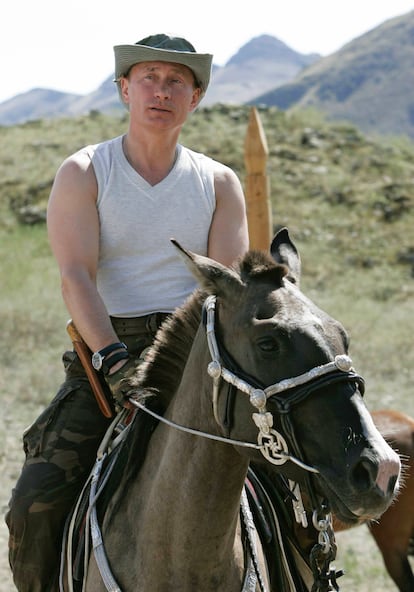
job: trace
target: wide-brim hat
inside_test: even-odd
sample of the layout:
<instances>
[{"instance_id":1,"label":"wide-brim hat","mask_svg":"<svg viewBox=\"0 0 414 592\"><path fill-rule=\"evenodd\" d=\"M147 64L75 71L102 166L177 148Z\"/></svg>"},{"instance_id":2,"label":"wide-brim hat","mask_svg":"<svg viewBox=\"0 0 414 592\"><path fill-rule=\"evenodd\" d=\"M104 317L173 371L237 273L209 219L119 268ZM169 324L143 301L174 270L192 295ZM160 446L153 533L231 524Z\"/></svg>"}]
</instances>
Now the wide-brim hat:
<instances>
[{"instance_id":1,"label":"wide-brim hat","mask_svg":"<svg viewBox=\"0 0 414 592\"><path fill-rule=\"evenodd\" d=\"M196 84L202 91L201 97L205 94L210 80L213 55L209 54L203 54L197 53L193 45L183 38L173 37L163 34L156 35L152 35L133 44L114 46L115 62L115 80L121 100L122 98L120 79L127 75L132 66L140 62L153 61L161 61L177 63L184 65L191 69L196 79Z\"/></svg>"}]
</instances>

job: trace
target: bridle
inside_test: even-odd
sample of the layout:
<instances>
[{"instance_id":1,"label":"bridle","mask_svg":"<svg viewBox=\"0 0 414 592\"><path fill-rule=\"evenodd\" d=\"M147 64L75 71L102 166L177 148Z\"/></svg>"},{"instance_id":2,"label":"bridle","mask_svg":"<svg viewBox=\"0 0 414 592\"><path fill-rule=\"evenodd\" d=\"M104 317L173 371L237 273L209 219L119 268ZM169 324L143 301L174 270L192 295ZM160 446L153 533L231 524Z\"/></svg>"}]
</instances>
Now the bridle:
<instances>
[{"instance_id":1,"label":"bridle","mask_svg":"<svg viewBox=\"0 0 414 592\"><path fill-rule=\"evenodd\" d=\"M312 393L325 387L340 382L348 382L357 386L363 395L364 389L364 379L353 371L351 358L346 355L337 355L333 361L316 367L296 377L284 379L265 388L255 379L243 373L222 345L218 343L215 328L216 296L210 294L204 302L203 316L206 329L208 346L212 360L208 366L208 373L213 379L213 407L215 420L220 425L222 424L218 411L218 405L220 393L220 384L222 380L239 391L248 395L250 403L257 411L252 414L252 418L259 431L257 439L258 447L265 458L272 464L280 465L290 460L310 473L319 473L318 469L305 463L296 436L290 412L293 407L301 402ZM275 405L281 419L283 435L273 428L273 415L268 411L266 406L269 399ZM289 452L288 441L293 451L293 455Z\"/></svg>"},{"instance_id":2,"label":"bridle","mask_svg":"<svg viewBox=\"0 0 414 592\"><path fill-rule=\"evenodd\" d=\"M207 368L207 372L213 379L213 409L216 422L222 427L222 423L218 414L218 405L220 390L220 384L222 380L235 390L248 395L250 402L258 411L252 414L252 418L259 431L257 443L241 441L228 437L208 433L175 423L152 410L144 404L131 396L129 402L162 423L181 431L209 439L242 447L260 450L264 457L272 464L281 465L290 461L310 473L319 473L318 469L307 464L300 458L301 454L290 415L291 408L302 401L313 392L338 382L348 382L358 386L362 395L364 391L364 379L353 371L351 358L346 355L339 355L331 362L313 368L307 372L296 377L284 379L268 387L263 387L257 380L243 372L235 363L223 346L218 344L215 329L216 295L209 295L203 305L203 322L205 326L209 351L212 359ZM275 404L280 415L285 436L273 429L273 415L267 411L266 405L269 398ZM294 454L289 453L287 440L290 441ZM232 370L227 369L225 364L231 366Z\"/></svg>"},{"instance_id":3,"label":"bridle","mask_svg":"<svg viewBox=\"0 0 414 592\"><path fill-rule=\"evenodd\" d=\"M229 410L231 397L237 391L248 395L250 403L257 411L252 414L252 418L258 429L257 446L266 460L275 465L282 465L289 460L305 470L306 487L313 507L312 522L318 534L318 540L310 552L310 564L314 581L312 592L339 589L335 580L342 574L329 566L336 556L336 547L330 512L324 502L318 499L310 475L319 473L318 469L306 463L295 430L291 413L292 408L316 391L339 382L350 384L363 395L364 391L364 379L353 370L351 357L344 355L337 355L331 362L315 367L303 374L282 380L272 385L265 387L252 377L245 374L235 362L222 344L219 345L215 331L216 295L211 295L204 301L203 318L211 360L208 366L208 374L213 378L213 409L216 422L223 427L219 414L220 383L224 380L229 386L225 408ZM308 526L307 515L304 509L299 484L288 479L291 495L295 520L304 527ZM280 418L283 435L273 428L273 415L266 408L268 400L275 406ZM228 432L230 422L227 414L227 424ZM293 453L289 452L288 441Z\"/></svg>"}]
</instances>

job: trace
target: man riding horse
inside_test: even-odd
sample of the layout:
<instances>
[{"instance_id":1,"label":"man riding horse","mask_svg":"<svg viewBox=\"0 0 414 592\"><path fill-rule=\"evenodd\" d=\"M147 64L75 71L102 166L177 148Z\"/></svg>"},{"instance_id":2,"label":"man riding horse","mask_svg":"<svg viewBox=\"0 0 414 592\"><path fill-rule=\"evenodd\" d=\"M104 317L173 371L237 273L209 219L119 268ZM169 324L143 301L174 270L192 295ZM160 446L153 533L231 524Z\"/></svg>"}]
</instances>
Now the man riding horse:
<instances>
[{"instance_id":1,"label":"man riding horse","mask_svg":"<svg viewBox=\"0 0 414 592\"><path fill-rule=\"evenodd\" d=\"M115 79L121 100L130 113L127 133L113 139L83 148L65 160L57 172L50 197L47 220L50 242L60 270L63 298L74 324L93 355L93 364L103 385L118 404L124 405L121 381L138 365L141 352L150 345L161 322L192 293L196 285L195 279L182 263L169 238L173 236L194 251L228 265L248 249L248 237L244 195L236 174L226 166L178 143L180 131L189 114L196 109L208 87L212 61L211 54L199 54L186 39L157 34L133 44L115 46ZM9 556L15 584L19 592L45 592L57 590L59 556L64 522L94 462L98 445L110 422L99 410L90 385L76 352L68 351L63 356L66 377L55 398L24 434L25 463L20 477L13 492L6 520L10 531Z\"/></svg>"}]
</instances>

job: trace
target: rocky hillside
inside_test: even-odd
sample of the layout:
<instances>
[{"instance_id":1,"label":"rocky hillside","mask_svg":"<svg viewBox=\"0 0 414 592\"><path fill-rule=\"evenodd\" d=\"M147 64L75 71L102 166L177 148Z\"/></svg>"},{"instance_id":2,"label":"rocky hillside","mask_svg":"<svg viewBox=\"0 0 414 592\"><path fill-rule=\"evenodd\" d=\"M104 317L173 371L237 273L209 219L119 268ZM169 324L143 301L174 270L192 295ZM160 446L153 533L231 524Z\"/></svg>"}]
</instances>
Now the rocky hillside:
<instances>
[{"instance_id":1,"label":"rocky hillside","mask_svg":"<svg viewBox=\"0 0 414 592\"><path fill-rule=\"evenodd\" d=\"M351 121L364 131L380 134L407 134L414 139L414 11L390 20L353 41L334 54L320 60L298 74L294 81L279 87L254 99L251 103L276 106L281 109L313 107L325 113L331 118Z\"/></svg>"},{"instance_id":2,"label":"rocky hillside","mask_svg":"<svg viewBox=\"0 0 414 592\"><path fill-rule=\"evenodd\" d=\"M414 146L403 142L388 144L369 140L356 128L347 124L325 122L313 112L284 112L272 107L259 109L269 148L268 170L272 194L274 228L284 224L309 242L309 249L320 250L319 239L332 252L333 260L346 254L346 260L350 266L362 269L393 265L402 266L409 277L414 276L414 240L412 231L414 211ZM127 123L127 115L114 117L93 112L87 116L30 122L19 126L6 127L1 130L4 141L0 145L0 228L6 228L18 221L30 224L43 221L47 201L55 172L64 158L84 145L97 142L124 133ZM205 107L194 114L182 131L182 142L196 150L206 153L232 167L243 181L245 174L243 151L249 111L248 107L223 106ZM320 271L322 276L328 276L331 262L327 257Z\"/></svg>"}]
</instances>

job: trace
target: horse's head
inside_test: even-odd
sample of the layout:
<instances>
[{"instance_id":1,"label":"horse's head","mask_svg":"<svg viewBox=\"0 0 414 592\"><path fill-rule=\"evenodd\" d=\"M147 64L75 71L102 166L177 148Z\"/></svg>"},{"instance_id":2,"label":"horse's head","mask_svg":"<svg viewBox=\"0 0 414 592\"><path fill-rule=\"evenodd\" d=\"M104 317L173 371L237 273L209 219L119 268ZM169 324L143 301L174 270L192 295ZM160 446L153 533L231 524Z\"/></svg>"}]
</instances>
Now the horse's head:
<instances>
[{"instance_id":1,"label":"horse's head","mask_svg":"<svg viewBox=\"0 0 414 592\"><path fill-rule=\"evenodd\" d=\"M327 499L332 509L344 522L373 518L383 513L393 499L398 483L400 464L398 456L388 445L375 427L362 399L364 381L355 372L349 359L347 334L341 324L321 310L300 291L300 257L284 228L276 235L271 246L271 256L261 252L250 252L231 270L212 260L186 251L176 243L188 265L203 287L212 297L207 299L205 313L212 363L208 369L215 385L213 397L215 416L224 433L233 439L244 441L257 441L264 456L292 479L301 480L303 469L314 476L317 491Z\"/></svg>"}]
</instances>

